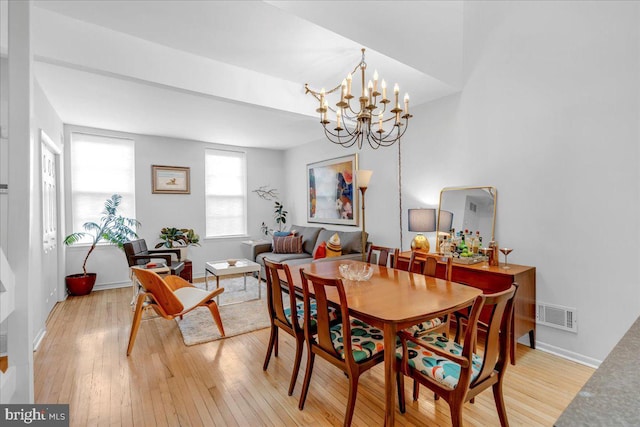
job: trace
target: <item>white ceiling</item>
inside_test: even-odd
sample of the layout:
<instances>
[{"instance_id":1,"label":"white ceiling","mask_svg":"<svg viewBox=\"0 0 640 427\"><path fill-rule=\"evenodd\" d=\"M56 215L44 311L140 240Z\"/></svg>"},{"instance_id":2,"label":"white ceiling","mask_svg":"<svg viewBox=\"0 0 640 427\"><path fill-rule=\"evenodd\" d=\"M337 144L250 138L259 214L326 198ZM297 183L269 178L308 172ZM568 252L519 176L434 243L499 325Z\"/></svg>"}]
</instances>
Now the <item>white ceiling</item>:
<instances>
[{"instance_id":1,"label":"white ceiling","mask_svg":"<svg viewBox=\"0 0 640 427\"><path fill-rule=\"evenodd\" d=\"M368 79L375 68L391 88L396 81L403 92L409 92L413 106L456 92L460 81L462 42L462 2L414 1L270 2L252 1L35 1L33 21L36 78L63 121L67 123L123 131L245 146L285 149L321 138L322 134L315 111L316 101L304 92L305 82L315 89L335 87L359 61L361 47L367 47Z\"/></svg>"}]
</instances>

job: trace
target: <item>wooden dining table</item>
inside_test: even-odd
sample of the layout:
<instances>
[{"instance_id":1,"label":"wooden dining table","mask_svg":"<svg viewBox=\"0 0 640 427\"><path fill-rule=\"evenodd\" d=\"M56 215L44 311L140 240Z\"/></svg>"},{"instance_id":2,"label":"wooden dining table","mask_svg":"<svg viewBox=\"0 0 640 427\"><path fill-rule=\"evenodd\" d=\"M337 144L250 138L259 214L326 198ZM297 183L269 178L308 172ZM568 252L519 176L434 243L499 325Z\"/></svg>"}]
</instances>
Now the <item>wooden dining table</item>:
<instances>
[{"instance_id":1,"label":"wooden dining table","mask_svg":"<svg viewBox=\"0 0 640 427\"><path fill-rule=\"evenodd\" d=\"M384 335L385 426L394 426L396 390L396 333L400 330L422 322L457 310L470 305L477 296L481 294L481 290L453 282L372 264L373 274L370 280L357 282L349 280L343 280L347 302L351 316L358 318L382 330ZM300 271L302 269L310 273L326 277L340 277L338 268L340 264L363 264L359 261L347 260L328 260L321 262L290 266L294 285L297 290L302 290ZM336 290L327 290L327 297L331 302L339 304L339 298ZM281 274L281 279L286 281L286 277Z\"/></svg>"}]
</instances>

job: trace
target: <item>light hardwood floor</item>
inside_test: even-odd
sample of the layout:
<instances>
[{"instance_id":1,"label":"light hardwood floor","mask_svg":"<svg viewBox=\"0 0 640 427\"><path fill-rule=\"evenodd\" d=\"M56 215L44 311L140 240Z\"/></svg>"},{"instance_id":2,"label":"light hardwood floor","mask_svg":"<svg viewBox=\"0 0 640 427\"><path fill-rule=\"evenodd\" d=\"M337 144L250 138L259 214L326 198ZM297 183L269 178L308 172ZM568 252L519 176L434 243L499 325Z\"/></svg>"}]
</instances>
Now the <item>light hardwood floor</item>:
<instances>
[{"instance_id":1,"label":"light hardwood floor","mask_svg":"<svg viewBox=\"0 0 640 427\"><path fill-rule=\"evenodd\" d=\"M263 373L262 366L269 335L267 329L210 343L186 347L175 322L157 318L143 321L131 357L125 355L132 315L130 305L131 289L99 291L83 297L72 297L56 306L47 323L48 332L34 357L36 403L69 403L71 426L133 425L164 426L249 426L342 425L347 393L347 379L339 370L317 357L305 410L299 411L297 407L304 371L305 355L293 396L286 396L294 353L294 339L281 333L279 358L272 358L268 371ZM518 364L507 369L504 393L509 421L512 426L551 426L594 371L590 368L518 344ZM381 364L361 377L353 423L357 426L383 425L383 373ZM443 400L434 401L433 395L423 388L418 402L410 401L411 382L407 381L407 413L396 415L396 425L450 425L449 408ZM464 417L466 425L485 426L499 425L491 391L486 391L476 398L475 404L465 404Z\"/></svg>"}]
</instances>

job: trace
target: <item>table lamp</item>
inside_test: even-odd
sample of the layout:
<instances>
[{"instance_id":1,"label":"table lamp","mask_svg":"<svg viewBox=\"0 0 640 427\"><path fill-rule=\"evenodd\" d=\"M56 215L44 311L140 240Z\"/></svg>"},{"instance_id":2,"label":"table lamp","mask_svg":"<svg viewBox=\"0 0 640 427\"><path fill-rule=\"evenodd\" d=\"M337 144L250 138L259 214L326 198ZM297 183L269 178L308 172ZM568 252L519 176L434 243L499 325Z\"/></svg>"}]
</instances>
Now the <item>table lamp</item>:
<instances>
[{"instance_id":1,"label":"table lamp","mask_svg":"<svg viewBox=\"0 0 640 427\"><path fill-rule=\"evenodd\" d=\"M408 231L419 233L412 239L411 246L412 250L422 250L426 252L430 252L430 245L428 239L421 233L426 232L431 232L436 231L436 209L431 208L429 209L418 208L420 209L408 209Z\"/></svg>"}]
</instances>

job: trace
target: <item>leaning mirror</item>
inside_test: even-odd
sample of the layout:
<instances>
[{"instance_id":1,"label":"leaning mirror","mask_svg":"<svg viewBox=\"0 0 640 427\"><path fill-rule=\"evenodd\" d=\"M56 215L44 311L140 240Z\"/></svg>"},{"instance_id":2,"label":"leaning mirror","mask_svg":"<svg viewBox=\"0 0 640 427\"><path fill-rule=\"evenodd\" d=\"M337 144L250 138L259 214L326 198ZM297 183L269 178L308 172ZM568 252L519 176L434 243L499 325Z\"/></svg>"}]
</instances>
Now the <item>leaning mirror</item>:
<instances>
[{"instance_id":1,"label":"leaning mirror","mask_svg":"<svg viewBox=\"0 0 640 427\"><path fill-rule=\"evenodd\" d=\"M487 186L469 187L449 187L441 189L439 206L437 216L437 227L438 233L436 245L439 252L439 245L443 236L448 235L452 228L456 231L468 230L475 234L478 230L483 240L483 246L487 246L490 241L494 240L495 223L497 199L497 191L495 187Z\"/></svg>"}]
</instances>

